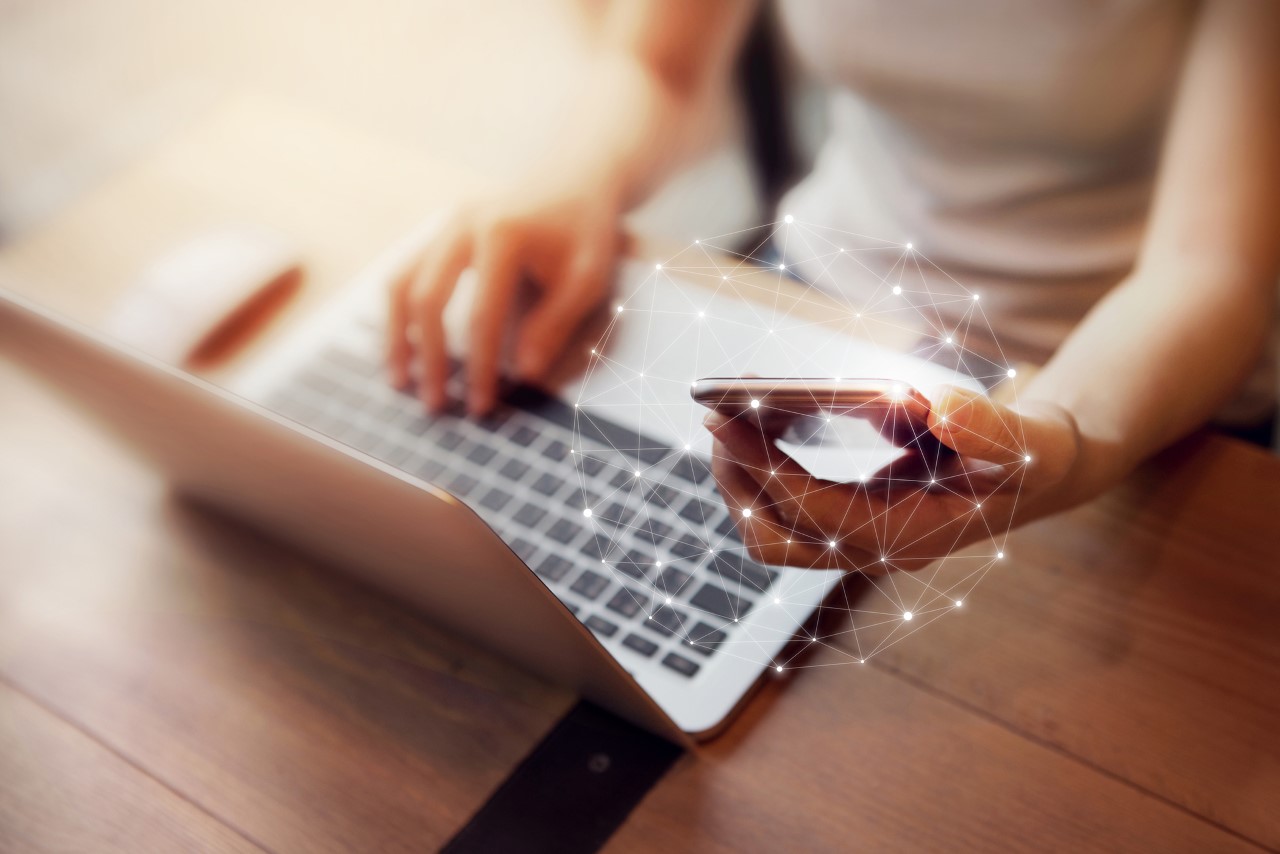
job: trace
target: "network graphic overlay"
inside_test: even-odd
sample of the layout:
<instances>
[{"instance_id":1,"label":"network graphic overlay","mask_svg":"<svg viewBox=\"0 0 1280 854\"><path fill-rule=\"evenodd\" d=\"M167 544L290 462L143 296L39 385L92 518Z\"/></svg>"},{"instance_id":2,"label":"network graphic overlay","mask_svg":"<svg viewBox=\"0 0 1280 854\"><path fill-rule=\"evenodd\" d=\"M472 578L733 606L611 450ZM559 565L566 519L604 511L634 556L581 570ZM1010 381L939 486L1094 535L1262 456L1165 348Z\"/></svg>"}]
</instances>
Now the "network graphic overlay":
<instances>
[{"instance_id":1,"label":"network graphic overlay","mask_svg":"<svg viewBox=\"0 0 1280 854\"><path fill-rule=\"evenodd\" d=\"M768 413L787 422L786 430L761 430L759 400L730 419L747 419L765 452L734 463L750 475L753 491L746 501L726 502L711 471L712 440L702 421L708 411L691 401L699 381L712 377L815 378L841 385L875 377L926 394L948 385L1016 402L1015 370L1000 348L984 310L981 294L950 277L911 243L874 239L787 218L750 234L745 250L742 232L700 239L676 254L647 261L647 271L619 293L606 328L590 354L585 383L576 401L572 457L581 482L582 514L594 533L601 564L634 600L635 606L691 647L714 641L718 654L761 660L776 671L815 666L805 647L815 643L832 651L820 663L862 663L936 620L957 613L990 570L1004 559L1009 523L988 520L981 499L996 492L1016 503L1030 459L1019 425L998 438L1004 449L1000 463L962 457L940 446L920 423L886 423L848 411L812 410ZM784 646L799 624L769 618L768 610L793 608L831 580L833 571L864 576L864 584L837 586L821 607L821 617ZM743 525L764 520L777 562L762 561L744 544ZM765 457L811 478L803 496L770 483L781 475ZM708 574L721 597L713 602L697 592ZM607 476L608 494L597 494L601 472Z\"/></svg>"}]
</instances>

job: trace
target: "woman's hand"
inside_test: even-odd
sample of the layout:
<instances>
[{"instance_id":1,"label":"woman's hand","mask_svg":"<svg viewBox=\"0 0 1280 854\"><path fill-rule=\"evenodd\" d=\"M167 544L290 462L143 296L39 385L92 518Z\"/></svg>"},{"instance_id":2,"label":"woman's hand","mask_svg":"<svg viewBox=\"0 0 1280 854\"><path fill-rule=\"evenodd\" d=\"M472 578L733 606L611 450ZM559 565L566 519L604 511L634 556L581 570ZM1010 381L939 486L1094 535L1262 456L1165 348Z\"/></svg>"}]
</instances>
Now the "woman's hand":
<instances>
[{"instance_id":1,"label":"woman's hand","mask_svg":"<svg viewBox=\"0 0 1280 854\"><path fill-rule=\"evenodd\" d=\"M578 190L561 189L542 192L527 189L467 209L453 219L409 271L394 284L390 297L387 359L391 382L402 389L410 384L411 366L416 360L419 396L428 410L437 411L446 404L445 385L449 372L443 315L461 272L472 266L479 279L470 321L470 339L467 357L467 407L472 414L485 414L496 402L499 377L509 369L502 364L503 348L521 284L528 280L538 291L536 303L518 322L513 372L520 381L542 380L582 320L606 297L622 240L618 196L600 185Z\"/></svg>"},{"instance_id":2,"label":"woman's hand","mask_svg":"<svg viewBox=\"0 0 1280 854\"><path fill-rule=\"evenodd\" d=\"M948 387L933 401L928 430L949 449L927 461L919 450L912 451L863 483L844 484L817 479L774 445L774 437L749 420L711 414L705 421L714 436L713 472L751 556L760 563L808 568L860 570L876 575L894 569L919 569L965 545L998 536L1014 525L1070 504L1068 485L1079 458L1079 437L1073 418L1057 405L1035 403L1016 411L969 391Z\"/></svg>"}]
</instances>

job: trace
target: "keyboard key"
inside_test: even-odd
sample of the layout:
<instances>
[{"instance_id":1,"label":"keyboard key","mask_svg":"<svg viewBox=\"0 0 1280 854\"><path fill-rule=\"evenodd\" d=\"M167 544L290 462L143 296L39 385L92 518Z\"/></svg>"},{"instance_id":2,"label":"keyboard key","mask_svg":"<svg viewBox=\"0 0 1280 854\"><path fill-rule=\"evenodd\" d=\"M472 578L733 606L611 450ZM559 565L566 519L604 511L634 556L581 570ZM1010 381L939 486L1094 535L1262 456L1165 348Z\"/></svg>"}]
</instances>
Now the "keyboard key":
<instances>
[{"instance_id":1,"label":"keyboard key","mask_svg":"<svg viewBox=\"0 0 1280 854\"><path fill-rule=\"evenodd\" d=\"M646 657L650 657L657 651L658 645L646 639L634 634L629 634L623 641L623 645Z\"/></svg>"},{"instance_id":2,"label":"keyboard key","mask_svg":"<svg viewBox=\"0 0 1280 854\"><path fill-rule=\"evenodd\" d=\"M425 434L432 424L431 420L420 415L416 415L407 423L407 429L412 435L420 437Z\"/></svg>"},{"instance_id":3,"label":"keyboard key","mask_svg":"<svg viewBox=\"0 0 1280 854\"><path fill-rule=\"evenodd\" d=\"M604 508L595 511L595 515L604 521L621 525L630 517L630 511L622 504L616 501L611 503Z\"/></svg>"},{"instance_id":4,"label":"keyboard key","mask_svg":"<svg viewBox=\"0 0 1280 854\"><path fill-rule=\"evenodd\" d=\"M687 677L692 677L699 671L700 665L673 652L668 654L661 660L664 665Z\"/></svg>"},{"instance_id":5,"label":"keyboard key","mask_svg":"<svg viewBox=\"0 0 1280 854\"><path fill-rule=\"evenodd\" d=\"M671 473L691 483L700 484L711 478L711 471L705 462L693 456L686 454L679 459L670 469Z\"/></svg>"},{"instance_id":6,"label":"keyboard key","mask_svg":"<svg viewBox=\"0 0 1280 854\"><path fill-rule=\"evenodd\" d=\"M728 637L728 633L704 622L699 622L689 632L683 643L696 653L705 656L710 656Z\"/></svg>"},{"instance_id":7,"label":"keyboard key","mask_svg":"<svg viewBox=\"0 0 1280 854\"><path fill-rule=\"evenodd\" d=\"M589 508L594 508L601 500L601 496L594 492L579 488L574 490L566 501L566 504L576 509Z\"/></svg>"},{"instance_id":8,"label":"keyboard key","mask_svg":"<svg viewBox=\"0 0 1280 854\"><path fill-rule=\"evenodd\" d=\"M585 543L579 548L581 553L593 559L598 560L603 559L610 544L607 538L598 535L594 535Z\"/></svg>"},{"instance_id":9,"label":"keyboard key","mask_svg":"<svg viewBox=\"0 0 1280 854\"><path fill-rule=\"evenodd\" d=\"M529 426L521 425L510 436L512 442L523 447L527 447L537 438L539 434Z\"/></svg>"},{"instance_id":10,"label":"keyboard key","mask_svg":"<svg viewBox=\"0 0 1280 854\"><path fill-rule=\"evenodd\" d=\"M653 583L655 588L660 592L668 596L675 596L682 592L685 586L693 578L690 574L674 567L666 567L658 574Z\"/></svg>"},{"instance_id":11,"label":"keyboard key","mask_svg":"<svg viewBox=\"0 0 1280 854\"><path fill-rule=\"evenodd\" d=\"M537 548L534 544L522 538L514 538L509 544L512 550L523 560L527 562L532 556L536 552Z\"/></svg>"},{"instance_id":12,"label":"keyboard key","mask_svg":"<svg viewBox=\"0 0 1280 854\"><path fill-rule=\"evenodd\" d=\"M709 567L709 571L718 574L726 583L743 585L757 593L768 589L778 577L778 573L756 564L737 552L725 550L717 552Z\"/></svg>"},{"instance_id":13,"label":"keyboard key","mask_svg":"<svg viewBox=\"0 0 1280 854\"><path fill-rule=\"evenodd\" d=\"M467 459L481 466L487 465L497 453L496 449L484 444L477 443L467 454Z\"/></svg>"},{"instance_id":14,"label":"keyboard key","mask_svg":"<svg viewBox=\"0 0 1280 854\"><path fill-rule=\"evenodd\" d=\"M585 570L577 579L571 587L571 591L591 600L596 599L609 586L609 578L592 570Z\"/></svg>"},{"instance_id":15,"label":"keyboard key","mask_svg":"<svg viewBox=\"0 0 1280 854\"><path fill-rule=\"evenodd\" d=\"M622 468L615 472L609 481L610 485L616 488L622 488L628 485L635 479L634 470Z\"/></svg>"},{"instance_id":16,"label":"keyboard key","mask_svg":"<svg viewBox=\"0 0 1280 854\"><path fill-rule=\"evenodd\" d=\"M499 511L507 504L511 497L508 493L502 491L496 488L491 488L481 500L481 505L488 509Z\"/></svg>"},{"instance_id":17,"label":"keyboard key","mask_svg":"<svg viewBox=\"0 0 1280 854\"><path fill-rule=\"evenodd\" d=\"M550 554L535 569L536 573L554 582L560 582L574 566L571 562L558 555Z\"/></svg>"},{"instance_id":18,"label":"keyboard key","mask_svg":"<svg viewBox=\"0 0 1280 854\"><path fill-rule=\"evenodd\" d=\"M678 541L670 545L670 552L680 558L693 558L705 556L708 550L707 545L700 539L692 535L685 535Z\"/></svg>"},{"instance_id":19,"label":"keyboard key","mask_svg":"<svg viewBox=\"0 0 1280 854\"><path fill-rule=\"evenodd\" d=\"M726 620L732 620L746 615L749 611L753 603L722 588L712 583L705 583L689 602L692 606Z\"/></svg>"},{"instance_id":20,"label":"keyboard key","mask_svg":"<svg viewBox=\"0 0 1280 854\"><path fill-rule=\"evenodd\" d=\"M543 456L556 461L562 461L568 456L569 448L566 444L558 440L553 440L542 451Z\"/></svg>"},{"instance_id":21,"label":"keyboard key","mask_svg":"<svg viewBox=\"0 0 1280 854\"><path fill-rule=\"evenodd\" d=\"M534 527L546 514L545 510L533 504L526 503L515 515L515 520L526 527Z\"/></svg>"},{"instance_id":22,"label":"keyboard key","mask_svg":"<svg viewBox=\"0 0 1280 854\"><path fill-rule=\"evenodd\" d=\"M648 500L667 507L674 507L675 503L680 499L681 492L670 486L665 484L650 484L648 492Z\"/></svg>"},{"instance_id":23,"label":"keyboard key","mask_svg":"<svg viewBox=\"0 0 1280 854\"><path fill-rule=\"evenodd\" d=\"M444 465L437 460L431 459L427 459L422 461L411 468L412 473L424 480L431 482L437 480L444 470Z\"/></svg>"},{"instance_id":24,"label":"keyboard key","mask_svg":"<svg viewBox=\"0 0 1280 854\"><path fill-rule=\"evenodd\" d=\"M507 407L502 407L475 421L474 424L478 427L488 432L495 432L509 420L513 414L513 410Z\"/></svg>"},{"instance_id":25,"label":"keyboard key","mask_svg":"<svg viewBox=\"0 0 1280 854\"><path fill-rule=\"evenodd\" d=\"M683 636L691 622L687 615L668 605L662 605L653 611L649 618L642 624L647 628L664 636L669 637L679 634Z\"/></svg>"},{"instance_id":26,"label":"keyboard key","mask_svg":"<svg viewBox=\"0 0 1280 854\"><path fill-rule=\"evenodd\" d=\"M728 537L738 542L741 542L741 537L739 533L734 518L731 516L727 515L715 528L716 533L724 537Z\"/></svg>"},{"instance_id":27,"label":"keyboard key","mask_svg":"<svg viewBox=\"0 0 1280 854\"><path fill-rule=\"evenodd\" d=\"M557 477L548 473L544 473L533 483L533 489L541 494L549 496L553 495L564 485L564 481Z\"/></svg>"},{"instance_id":28,"label":"keyboard key","mask_svg":"<svg viewBox=\"0 0 1280 854\"><path fill-rule=\"evenodd\" d=\"M605 462L596 457L580 455L578 457L580 470L587 475L593 477L599 474L605 468Z\"/></svg>"},{"instance_id":29,"label":"keyboard key","mask_svg":"<svg viewBox=\"0 0 1280 854\"><path fill-rule=\"evenodd\" d=\"M561 602L573 615L578 615L581 609L578 605L571 602Z\"/></svg>"},{"instance_id":30,"label":"keyboard key","mask_svg":"<svg viewBox=\"0 0 1280 854\"><path fill-rule=\"evenodd\" d=\"M607 608L629 619L634 617L643 610L647 609L650 601L648 596L634 589L623 587L617 591L607 604Z\"/></svg>"},{"instance_id":31,"label":"keyboard key","mask_svg":"<svg viewBox=\"0 0 1280 854\"><path fill-rule=\"evenodd\" d=\"M656 465L666 458L673 450L667 447L650 444L650 440L646 440L644 437L637 435L639 448L636 453L638 458L644 463L648 465Z\"/></svg>"},{"instance_id":32,"label":"keyboard key","mask_svg":"<svg viewBox=\"0 0 1280 854\"><path fill-rule=\"evenodd\" d=\"M617 624L611 622L597 615L592 614L583 622L589 629L596 633L605 637L612 637L618 630Z\"/></svg>"},{"instance_id":33,"label":"keyboard key","mask_svg":"<svg viewBox=\"0 0 1280 854\"><path fill-rule=\"evenodd\" d=\"M448 428L437 441L437 445L446 450L455 450L463 440L463 436L454 430Z\"/></svg>"},{"instance_id":34,"label":"keyboard key","mask_svg":"<svg viewBox=\"0 0 1280 854\"><path fill-rule=\"evenodd\" d=\"M681 517L691 521L702 522L713 514L717 506L697 498L693 498L678 512Z\"/></svg>"},{"instance_id":35,"label":"keyboard key","mask_svg":"<svg viewBox=\"0 0 1280 854\"><path fill-rule=\"evenodd\" d=\"M625 559L613 564L614 568L623 573L637 580L644 580L647 576L649 566L637 564Z\"/></svg>"},{"instance_id":36,"label":"keyboard key","mask_svg":"<svg viewBox=\"0 0 1280 854\"><path fill-rule=\"evenodd\" d=\"M459 473L452 478L448 484L448 489L453 493L461 497L469 496L479 484L477 480L473 477L464 473Z\"/></svg>"},{"instance_id":37,"label":"keyboard key","mask_svg":"<svg viewBox=\"0 0 1280 854\"><path fill-rule=\"evenodd\" d=\"M517 481L530 469L529 465L515 458L507 460L499 470L499 473L510 480Z\"/></svg>"},{"instance_id":38,"label":"keyboard key","mask_svg":"<svg viewBox=\"0 0 1280 854\"><path fill-rule=\"evenodd\" d=\"M561 518L556 521L546 533L552 539L563 544L567 543L573 539L582 529L582 527L566 519Z\"/></svg>"}]
</instances>

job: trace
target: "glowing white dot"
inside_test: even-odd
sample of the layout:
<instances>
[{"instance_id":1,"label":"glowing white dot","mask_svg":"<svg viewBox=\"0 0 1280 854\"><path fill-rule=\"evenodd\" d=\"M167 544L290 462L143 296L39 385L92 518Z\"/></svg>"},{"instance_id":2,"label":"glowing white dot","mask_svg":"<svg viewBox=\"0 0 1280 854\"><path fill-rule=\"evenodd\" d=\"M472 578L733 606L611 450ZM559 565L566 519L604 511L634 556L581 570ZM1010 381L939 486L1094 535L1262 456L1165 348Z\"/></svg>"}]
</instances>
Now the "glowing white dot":
<instances>
[{"instance_id":1,"label":"glowing white dot","mask_svg":"<svg viewBox=\"0 0 1280 854\"><path fill-rule=\"evenodd\" d=\"M738 618L735 617L734 619L734 623L738 623L739 622Z\"/></svg>"},{"instance_id":2,"label":"glowing white dot","mask_svg":"<svg viewBox=\"0 0 1280 854\"><path fill-rule=\"evenodd\" d=\"M655 567L660 567L662 566L662 562L660 561L656 561L655 563Z\"/></svg>"},{"instance_id":3,"label":"glowing white dot","mask_svg":"<svg viewBox=\"0 0 1280 854\"><path fill-rule=\"evenodd\" d=\"M773 601L774 601L774 604L780 604L781 600L777 597L775 597Z\"/></svg>"},{"instance_id":4,"label":"glowing white dot","mask_svg":"<svg viewBox=\"0 0 1280 854\"><path fill-rule=\"evenodd\" d=\"M752 510L749 508L743 508L741 512L743 518L750 518L752 515Z\"/></svg>"},{"instance_id":5,"label":"glowing white dot","mask_svg":"<svg viewBox=\"0 0 1280 854\"><path fill-rule=\"evenodd\" d=\"M639 372L638 374L638 378L644 378L644 374L643 372Z\"/></svg>"},{"instance_id":6,"label":"glowing white dot","mask_svg":"<svg viewBox=\"0 0 1280 854\"><path fill-rule=\"evenodd\" d=\"M727 275L723 275L722 278L722 280L727 281L729 277Z\"/></svg>"},{"instance_id":7,"label":"glowing white dot","mask_svg":"<svg viewBox=\"0 0 1280 854\"><path fill-rule=\"evenodd\" d=\"M998 554L996 555L997 559L1003 559L1005 554L1001 551L996 553Z\"/></svg>"},{"instance_id":8,"label":"glowing white dot","mask_svg":"<svg viewBox=\"0 0 1280 854\"><path fill-rule=\"evenodd\" d=\"M705 311L699 311L698 313L698 317L701 318L705 318Z\"/></svg>"},{"instance_id":9,"label":"glowing white dot","mask_svg":"<svg viewBox=\"0 0 1280 854\"><path fill-rule=\"evenodd\" d=\"M654 265L656 270L660 270L663 268L662 267L661 263L658 263Z\"/></svg>"},{"instance_id":10,"label":"glowing white dot","mask_svg":"<svg viewBox=\"0 0 1280 854\"><path fill-rule=\"evenodd\" d=\"M792 542L792 540L791 539L787 539L786 542L786 544L791 544Z\"/></svg>"},{"instance_id":11,"label":"glowing white dot","mask_svg":"<svg viewBox=\"0 0 1280 854\"><path fill-rule=\"evenodd\" d=\"M829 543L829 547L833 549L837 547L837 541L835 540L830 540Z\"/></svg>"},{"instance_id":12,"label":"glowing white dot","mask_svg":"<svg viewBox=\"0 0 1280 854\"><path fill-rule=\"evenodd\" d=\"M594 348L592 348L590 352L591 352L592 355L596 355L597 354L597 350Z\"/></svg>"},{"instance_id":13,"label":"glowing white dot","mask_svg":"<svg viewBox=\"0 0 1280 854\"><path fill-rule=\"evenodd\" d=\"M691 444L686 443L683 448L687 451L691 451Z\"/></svg>"},{"instance_id":14,"label":"glowing white dot","mask_svg":"<svg viewBox=\"0 0 1280 854\"><path fill-rule=\"evenodd\" d=\"M932 485L936 485L936 479L931 478L929 482Z\"/></svg>"},{"instance_id":15,"label":"glowing white dot","mask_svg":"<svg viewBox=\"0 0 1280 854\"><path fill-rule=\"evenodd\" d=\"M905 247L909 250L913 249L913 243L907 243Z\"/></svg>"},{"instance_id":16,"label":"glowing white dot","mask_svg":"<svg viewBox=\"0 0 1280 854\"><path fill-rule=\"evenodd\" d=\"M899 286L894 286L892 290L893 294L898 295L902 294L902 288Z\"/></svg>"},{"instance_id":17,"label":"glowing white dot","mask_svg":"<svg viewBox=\"0 0 1280 854\"><path fill-rule=\"evenodd\" d=\"M623 305L619 305L615 308L617 313L622 313L624 309Z\"/></svg>"},{"instance_id":18,"label":"glowing white dot","mask_svg":"<svg viewBox=\"0 0 1280 854\"><path fill-rule=\"evenodd\" d=\"M782 673L783 667L780 665L776 667L776 671L780 673L781 671Z\"/></svg>"},{"instance_id":19,"label":"glowing white dot","mask_svg":"<svg viewBox=\"0 0 1280 854\"><path fill-rule=\"evenodd\" d=\"M696 380L691 382L691 387L695 389L698 387L698 383Z\"/></svg>"},{"instance_id":20,"label":"glowing white dot","mask_svg":"<svg viewBox=\"0 0 1280 854\"><path fill-rule=\"evenodd\" d=\"M963 601L962 599L959 599L955 600L955 606L958 607L962 607L963 605Z\"/></svg>"},{"instance_id":21,"label":"glowing white dot","mask_svg":"<svg viewBox=\"0 0 1280 854\"><path fill-rule=\"evenodd\" d=\"M972 295L972 299L975 301L979 301L980 299L980 294L976 293Z\"/></svg>"},{"instance_id":22,"label":"glowing white dot","mask_svg":"<svg viewBox=\"0 0 1280 854\"><path fill-rule=\"evenodd\" d=\"M975 509L981 509L981 505L982 506L980 502L975 502Z\"/></svg>"},{"instance_id":23,"label":"glowing white dot","mask_svg":"<svg viewBox=\"0 0 1280 854\"><path fill-rule=\"evenodd\" d=\"M792 223L794 220L793 216L789 214L784 216L784 222L788 224Z\"/></svg>"},{"instance_id":24,"label":"glowing white dot","mask_svg":"<svg viewBox=\"0 0 1280 854\"><path fill-rule=\"evenodd\" d=\"M1024 462L1031 463L1032 459L1030 455L1025 455L1024 458Z\"/></svg>"},{"instance_id":25,"label":"glowing white dot","mask_svg":"<svg viewBox=\"0 0 1280 854\"><path fill-rule=\"evenodd\" d=\"M672 604L672 600L669 596L665 599L665 603L669 605Z\"/></svg>"},{"instance_id":26,"label":"glowing white dot","mask_svg":"<svg viewBox=\"0 0 1280 854\"><path fill-rule=\"evenodd\" d=\"M1016 377L1017 373L1016 369L1010 367L1007 372L1007 376L1011 378Z\"/></svg>"},{"instance_id":27,"label":"glowing white dot","mask_svg":"<svg viewBox=\"0 0 1280 854\"><path fill-rule=\"evenodd\" d=\"M781 270L785 270L787 266L783 263L778 265L778 269Z\"/></svg>"},{"instance_id":28,"label":"glowing white dot","mask_svg":"<svg viewBox=\"0 0 1280 854\"><path fill-rule=\"evenodd\" d=\"M700 244L700 239L695 239L695 244Z\"/></svg>"},{"instance_id":29,"label":"glowing white dot","mask_svg":"<svg viewBox=\"0 0 1280 854\"><path fill-rule=\"evenodd\" d=\"M751 408L756 409L760 408L760 403L758 399L752 399L750 403Z\"/></svg>"},{"instance_id":30,"label":"glowing white dot","mask_svg":"<svg viewBox=\"0 0 1280 854\"><path fill-rule=\"evenodd\" d=\"M859 312L855 314L855 317L860 319L862 316L863 315Z\"/></svg>"},{"instance_id":31,"label":"glowing white dot","mask_svg":"<svg viewBox=\"0 0 1280 854\"><path fill-rule=\"evenodd\" d=\"M771 335L775 332L774 331L773 329L769 329L766 333Z\"/></svg>"},{"instance_id":32,"label":"glowing white dot","mask_svg":"<svg viewBox=\"0 0 1280 854\"><path fill-rule=\"evenodd\" d=\"M939 417L939 421L944 423L948 420L946 415L943 415Z\"/></svg>"},{"instance_id":33,"label":"glowing white dot","mask_svg":"<svg viewBox=\"0 0 1280 854\"><path fill-rule=\"evenodd\" d=\"M641 471L638 469L634 471L634 476L638 478L639 477L641 476Z\"/></svg>"},{"instance_id":34,"label":"glowing white dot","mask_svg":"<svg viewBox=\"0 0 1280 854\"><path fill-rule=\"evenodd\" d=\"M593 515L593 511L589 508L585 508L583 511L583 516L589 518Z\"/></svg>"},{"instance_id":35,"label":"glowing white dot","mask_svg":"<svg viewBox=\"0 0 1280 854\"><path fill-rule=\"evenodd\" d=\"M770 476L776 476L776 470L771 470L770 472Z\"/></svg>"},{"instance_id":36,"label":"glowing white dot","mask_svg":"<svg viewBox=\"0 0 1280 854\"><path fill-rule=\"evenodd\" d=\"M842 253L846 250L842 247L838 249L838 252Z\"/></svg>"},{"instance_id":37,"label":"glowing white dot","mask_svg":"<svg viewBox=\"0 0 1280 854\"><path fill-rule=\"evenodd\" d=\"M910 621L913 619L913 615L911 611L907 611L903 613L903 619L906 621Z\"/></svg>"},{"instance_id":38,"label":"glowing white dot","mask_svg":"<svg viewBox=\"0 0 1280 854\"><path fill-rule=\"evenodd\" d=\"M945 339L945 343L950 344L948 345L953 344L953 339L950 335Z\"/></svg>"}]
</instances>

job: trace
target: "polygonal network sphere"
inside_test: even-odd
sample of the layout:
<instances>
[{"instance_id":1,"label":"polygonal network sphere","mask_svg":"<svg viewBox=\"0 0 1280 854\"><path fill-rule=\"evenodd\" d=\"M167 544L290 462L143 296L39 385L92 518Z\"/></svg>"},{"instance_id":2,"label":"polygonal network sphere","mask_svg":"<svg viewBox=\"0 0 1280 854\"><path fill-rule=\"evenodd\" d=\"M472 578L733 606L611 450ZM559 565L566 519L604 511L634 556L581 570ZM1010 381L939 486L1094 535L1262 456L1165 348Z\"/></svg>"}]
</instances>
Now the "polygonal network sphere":
<instances>
[{"instance_id":1,"label":"polygonal network sphere","mask_svg":"<svg viewBox=\"0 0 1280 854\"><path fill-rule=\"evenodd\" d=\"M990 524L974 496L994 489L1016 501L1026 466L958 457L931 439L925 427L884 423L883 407L864 412L821 406L724 416L748 420L763 447L754 470L745 470L756 496L749 507L726 508L709 468L713 444L703 421L708 411L691 399L700 379L745 377L818 379L851 389L867 379L891 380L895 395L913 387L928 399L944 384L1015 400L1013 370L987 321L981 297L938 269L912 244L867 238L788 219L758 231L701 239L673 255L624 269L610 317L577 390L573 455L582 486L584 520L594 531L593 553L639 608L690 642L740 619L743 624L724 654L750 655L754 644L776 643L777 622L764 619L767 609L786 609L837 572L818 546L841 550L842 544L804 518L805 507L827 490L843 504L842 531L861 545L840 552L838 565L848 574L802 637L840 652L839 660L857 664L964 605L977 584L1003 558L1008 527ZM784 547L794 570L758 564L738 533L743 514L772 521L767 530ZM762 460L782 451L812 477L803 496L772 488ZM922 530L929 508L940 498L974 504ZM771 667L806 667L803 643L771 655ZM696 591L707 577L727 593L714 608L699 607ZM1022 460L1023 436L1007 435L1007 449Z\"/></svg>"}]
</instances>

